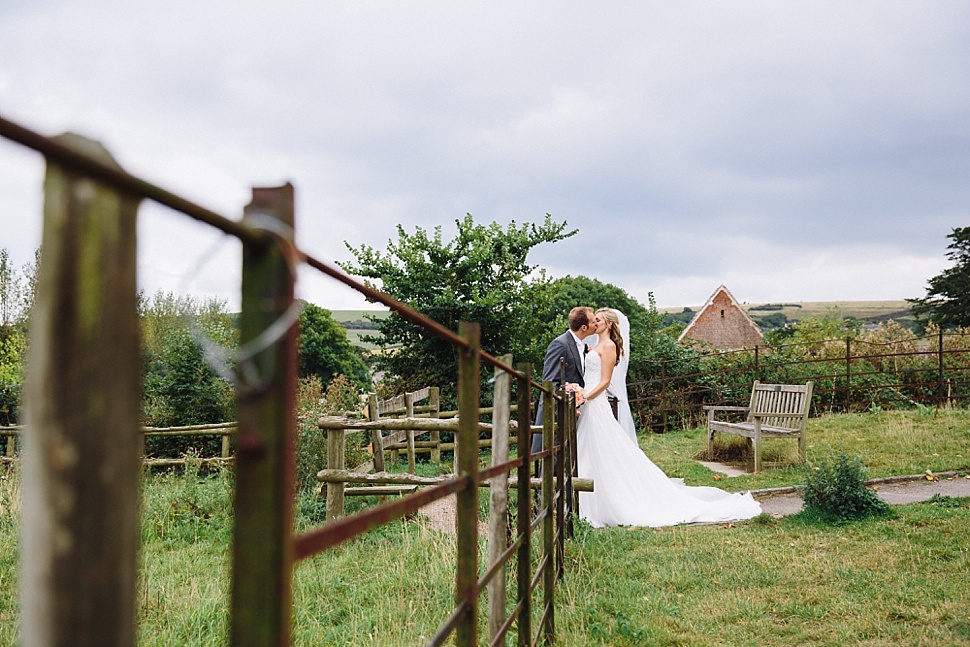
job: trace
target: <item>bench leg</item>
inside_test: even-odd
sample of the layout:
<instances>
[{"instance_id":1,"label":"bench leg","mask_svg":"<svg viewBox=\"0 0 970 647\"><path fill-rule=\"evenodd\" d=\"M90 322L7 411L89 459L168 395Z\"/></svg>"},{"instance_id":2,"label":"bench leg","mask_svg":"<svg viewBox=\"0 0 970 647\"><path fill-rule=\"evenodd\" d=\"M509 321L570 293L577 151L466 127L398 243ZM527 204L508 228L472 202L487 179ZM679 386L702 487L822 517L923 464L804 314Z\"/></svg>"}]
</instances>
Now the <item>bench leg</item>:
<instances>
[{"instance_id":1,"label":"bench leg","mask_svg":"<svg viewBox=\"0 0 970 647\"><path fill-rule=\"evenodd\" d=\"M714 461L714 437L715 431L710 429L708 431L708 460Z\"/></svg>"},{"instance_id":2,"label":"bench leg","mask_svg":"<svg viewBox=\"0 0 970 647\"><path fill-rule=\"evenodd\" d=\"M802 463L806 462L806 440L804 432L798 437L798 448L799 458Z\"/></svg>"},{"instance_id":3,"label":"bench leg","mask_svg":"<svg viewBox=\"0 0 970 647\"><path fill-rule=\"evenodd\" d=\"M760 472L761 468L761 441L760 430L756 429L755 436L752 440L753 445L754 463L754 473Z\"/></svg>"}]
</instances>

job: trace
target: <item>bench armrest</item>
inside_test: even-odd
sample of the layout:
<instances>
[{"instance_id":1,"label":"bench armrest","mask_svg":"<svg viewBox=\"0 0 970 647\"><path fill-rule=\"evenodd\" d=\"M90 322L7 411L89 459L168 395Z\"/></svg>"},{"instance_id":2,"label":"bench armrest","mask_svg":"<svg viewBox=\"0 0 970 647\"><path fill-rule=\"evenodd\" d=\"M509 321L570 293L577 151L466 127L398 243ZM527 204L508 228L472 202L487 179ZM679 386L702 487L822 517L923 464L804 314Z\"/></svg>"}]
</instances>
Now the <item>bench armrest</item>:
<instances>
[{"instance_id":1,"label":"bench armrest","mask_svg":"<svg viewBox=\"0 0 970 647\"><path fill-rule=\"evenodd\" d=\"M748 411L750 407L742 406L714 406L706 405L702 407L706 411Z\"/></svg>"}]
</instances>

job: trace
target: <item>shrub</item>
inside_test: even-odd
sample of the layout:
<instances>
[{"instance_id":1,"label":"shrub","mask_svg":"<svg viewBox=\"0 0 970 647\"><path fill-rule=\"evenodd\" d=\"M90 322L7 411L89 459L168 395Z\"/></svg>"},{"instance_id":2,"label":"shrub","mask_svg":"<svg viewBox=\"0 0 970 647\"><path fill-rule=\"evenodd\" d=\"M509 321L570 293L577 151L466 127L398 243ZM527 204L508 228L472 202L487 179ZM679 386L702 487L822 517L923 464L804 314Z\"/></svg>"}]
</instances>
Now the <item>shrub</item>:
<instances>
[{"instance_id":1,"label":"shrub","mask_svg":"<svg viewBox=\"0 0 970 647\"><path fill-rule=\"evenodd\" d=\"M824 459L818 463L810 474L803 491L803 498L806 509L817 513L825 520L840 523L888 513L890 508L887 503L878 497L876 493L864 485L867 471L859 457L849 458L842 453L832 459Z\"/></svg>"},{"instance_id":2,"label":"shrub","mask_svg":"<svg viewBox=\"0 0 970 647\"><path fill-rule=\"evenodd\" d=\"M298 484L300 489L304 491L314 490L318 484L316 480L316 473L325 466L327 441L326 434L316 425L319 418L325 415L341 415L348 411L359 411L361 407L360 398L355 385L343 375L339 375L332 380L325 390L319 378L314 374L300 380L298 400ZM345 458L348 467L353 467L367 459L365 451L357 447L355 443L367 441L364 434L348 434Z\"/></svg>"}]
</instances>

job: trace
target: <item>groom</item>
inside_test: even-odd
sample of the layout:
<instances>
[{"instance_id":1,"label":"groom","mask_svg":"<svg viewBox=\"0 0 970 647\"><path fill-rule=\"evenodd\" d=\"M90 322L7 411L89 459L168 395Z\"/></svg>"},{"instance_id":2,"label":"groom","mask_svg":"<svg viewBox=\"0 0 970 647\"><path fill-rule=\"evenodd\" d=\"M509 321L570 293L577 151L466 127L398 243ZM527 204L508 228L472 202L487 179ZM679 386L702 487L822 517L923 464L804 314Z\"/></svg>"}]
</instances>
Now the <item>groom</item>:
<instances>
[{"instance_id":1,"label":"groom","mask_svg":"<svg viewBox=\"0 0 970 647\"><path fill-rule=\"evenodd\" d=\"M593 332L594 311L591 307L573 307L568 316L569 329L550 343L546 351L543 368L542 381L553 381L554 391L560 389L560 360L565 359L564 380L585 387L583 376L587 348L584 342ZM532 437L531 452L534 454L542 451L542 433L534 433ZM537 408L536 425L542 425L545 395L543 395Z\"/></svg>"}]
</instances>

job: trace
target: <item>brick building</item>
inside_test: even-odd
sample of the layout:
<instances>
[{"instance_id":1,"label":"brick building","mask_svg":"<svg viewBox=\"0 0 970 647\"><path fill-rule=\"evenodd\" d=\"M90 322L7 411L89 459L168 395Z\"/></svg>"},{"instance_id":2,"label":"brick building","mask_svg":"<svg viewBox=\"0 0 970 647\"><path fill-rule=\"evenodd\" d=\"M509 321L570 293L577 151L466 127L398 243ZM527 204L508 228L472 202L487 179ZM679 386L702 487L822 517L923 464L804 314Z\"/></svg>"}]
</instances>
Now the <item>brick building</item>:
<instances>
[{"instance_id":1,"label":"brick building","mask_svg":"<svg viewBox=\"0 0 970 647\"><path fill-rule=\"evenodd\" d=\"M727 350L753 347L762 343L763 335L757 324L749 317L726 287L721 285L697 313L678 338L678 342L685 345L693 341L711 345L720 350Z\"/></svg>"}]
</instances>

